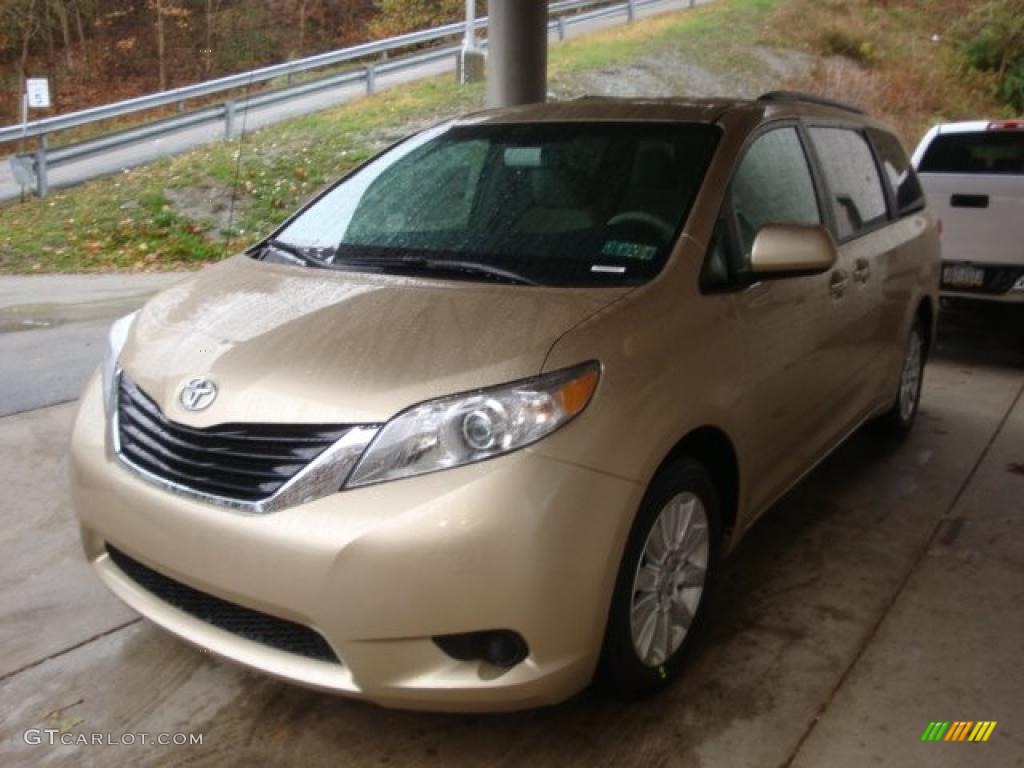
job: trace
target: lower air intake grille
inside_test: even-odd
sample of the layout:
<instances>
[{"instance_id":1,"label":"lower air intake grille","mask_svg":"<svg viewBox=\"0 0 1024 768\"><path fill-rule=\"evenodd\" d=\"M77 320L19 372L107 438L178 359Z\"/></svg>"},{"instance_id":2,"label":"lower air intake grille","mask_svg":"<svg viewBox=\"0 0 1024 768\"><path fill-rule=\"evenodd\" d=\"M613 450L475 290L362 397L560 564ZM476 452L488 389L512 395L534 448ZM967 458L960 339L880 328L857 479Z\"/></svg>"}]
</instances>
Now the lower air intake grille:
<instances>
[{"instance_id":1,"label":"lower air intake grille","mask_svg":"<svg viewBox=\"0 0 1024 768\"><path fill-rule=\"evenodd\" d=\"M195 618L241 637L275 649L318 660L336 663L341 663L323 637L313 630L303 625L271 616L212 596L176 581L151 569L108 544L106 548L111 559L124 573L141 587L163 601Z\"/></svg>"}]
</instances>

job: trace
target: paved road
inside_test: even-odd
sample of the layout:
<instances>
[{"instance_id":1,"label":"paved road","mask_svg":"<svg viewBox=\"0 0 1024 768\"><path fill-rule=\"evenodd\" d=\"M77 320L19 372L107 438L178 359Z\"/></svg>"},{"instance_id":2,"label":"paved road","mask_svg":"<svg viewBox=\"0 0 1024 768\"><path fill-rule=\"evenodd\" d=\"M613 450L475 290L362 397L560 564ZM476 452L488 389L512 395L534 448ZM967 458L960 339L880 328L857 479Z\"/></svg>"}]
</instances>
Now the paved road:
<instances>
[{"instance_id":1,"label":"paved road","mask_svg":"<svg viewBox=\"0 0 1024 768\"><path fill-rule=\"evenodd\" d=\"M136 309L154 292L181 279L182 273L136 275L0 276L0 417L76 399L88 377L103 357L108 329L113 320Z\"/></svg>"},{"instance_id":2,"label":"paved road","mask_svg":"<svg viewBox=\"0 0 1024 768\"><path fill-rule=\"evenodd\" d=\"M48 178L51 189L76 185L87 179L110 175L151 162L164 156L182 153L194 147L223 138L223 124L218 122L192 127L58 167L50 171ZM323 110L365 96L365 86L357 84L336 87L250 111L244 117L240 116L238 125L252 130L305 114ZM377 88L382 90L423 78L454 71L454 58L378 75L376 82ZM568 27L568 37L573 38L582 36L623 23L623 14L595 19ZM15 199L22 193L15 181L6 157L0 163L0 201ZM664 0L636 10L639 18L687 8L690 0ZM700 0L701 4L711 0Z\"/></svg>"},{"instance_id":3,"label":"paved road","mask_svg":"<svg viewBox=\"0 0 1024 768\"><path fill-rule=\"evenodd\" d=\"M1024 361L999 328L953 317L944 323L942 348L928 372L920 422L906 445L883 447L867 432L859 433L758 524L727 566L717 601L715 626L694 653L681 679L664 696L629 706L589 692L552 710L494 717L451 716L393 712L294 688L208 657L140 620L103 590L82 561L66 497L64 448L74 405L66 404L0 419L0 474L9 503L0 507L0 762L7 766L72 765L309 765L449 767L742 766L749 768L862 768L866 766L1020 766L1024 748L1024 725L1019 720L1024 671L1019 659L1024 627L1024 474ZM176 732L203 734L202 747L28 745L22 737L28 728L57 728L73 735ZM999 723L988 744L922 744L919 739L929 720L994 719Z\"/></svg>"}]
</instances>

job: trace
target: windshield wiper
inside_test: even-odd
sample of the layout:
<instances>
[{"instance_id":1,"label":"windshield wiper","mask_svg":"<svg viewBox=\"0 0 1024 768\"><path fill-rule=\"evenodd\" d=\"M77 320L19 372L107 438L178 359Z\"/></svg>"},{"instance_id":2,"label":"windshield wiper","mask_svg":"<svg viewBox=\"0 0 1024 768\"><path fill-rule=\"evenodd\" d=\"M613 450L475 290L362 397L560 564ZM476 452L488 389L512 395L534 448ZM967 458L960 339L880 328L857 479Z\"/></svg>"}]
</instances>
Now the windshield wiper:
<instances>
[{"instance_id":1,"label":"windshield wiper","mask_svg":"<svg viewBox=\"0 0 1024 768\"><path fill-rule=\"evenodd\" d=\"M306 265L324 268L328 268L330 264L309 254L298 247L276 239L271 239L266 242L267 247L272 248L289 256L299 263ZM262 258L266 259L266 252Z\"/></svg>"},{"instance_id":2,"label":"windshield wiper","mask_svg":"<svg viewBox=\"0 0 1024 768\"><path fill-rule=\"evenodd\" d=\"M518 272L483 262L466 261L454 259L436 259L415 257L411 260L417 265L424 268L448 271L458 271L498 278L506 282L523 285L538 285L537 281Z\"/></svg>"},{"instance_id":3,"label":"windshield wiper","mask_svg":"<svg viewBox=\"0 0 1024 768\"><path fill-rule=\"evenodd\" d=\"M407 268L415 270L461 272L486 276L499 279L504 282L522 285L540 285L537 281L521 273L487 263L454 259L445 259L416 256L381 256L369 258L341 258L328 265L335 268L355 267L388 269Z\"/></svg>"}]
</instances>

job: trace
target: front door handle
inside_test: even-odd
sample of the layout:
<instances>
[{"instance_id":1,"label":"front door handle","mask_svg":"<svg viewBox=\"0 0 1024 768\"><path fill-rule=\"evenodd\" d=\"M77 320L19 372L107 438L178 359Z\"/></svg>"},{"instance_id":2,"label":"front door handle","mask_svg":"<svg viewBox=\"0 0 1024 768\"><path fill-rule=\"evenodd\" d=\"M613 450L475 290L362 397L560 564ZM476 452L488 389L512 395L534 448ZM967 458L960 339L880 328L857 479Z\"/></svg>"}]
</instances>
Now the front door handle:
<instances>
[{"instance_id":1,"label":"front door handle","mask_svg":"<svg viewBox=\"0 0 1024 768\"><path fill-rule=\"evenodd\" d=\"M841 298L845 293L849 282L849 278L846 272L842 270L836 270L831 275L829 287L831 296L835 299Z\"/></svg>"},{"instance_id":2,"label":"front door handle","mask_svg":"<svg viewBox=\"0 0 1024 768\"><path fill-rule=\"evenodd\" d=\"M854 281L860 284L864 284L869 280L871 272L870 267L870 262L866 259L860 258L855 261L855 267L853 275Z\"/></svg>"}]
</instances>

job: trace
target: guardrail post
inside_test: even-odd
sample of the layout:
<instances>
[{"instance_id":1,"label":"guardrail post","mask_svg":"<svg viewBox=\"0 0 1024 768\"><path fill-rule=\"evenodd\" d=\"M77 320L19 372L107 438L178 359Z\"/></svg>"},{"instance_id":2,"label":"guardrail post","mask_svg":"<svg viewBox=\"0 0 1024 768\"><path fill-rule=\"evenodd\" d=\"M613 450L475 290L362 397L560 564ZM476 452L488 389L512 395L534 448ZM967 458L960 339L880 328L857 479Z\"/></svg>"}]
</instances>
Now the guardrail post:
<instances>
[{"instance_id":1,"label":"guardrail post","mask_svg":"<svg viewBox=\"0 0 1024 768\"><path fill-rule=\"evenodd\" d=\"M557 20L557 25L558 37L559 41L564 41L566 37L566 21L564 16L559 16Z\"/></svg>"},{"instance_id":2,"label":"guardrail post","mask_svg":"<svg viewBox=\"0 0 1024 768\"><path fill-rule=\"evenodd\" d=\"M235 115L236 111L236 104L232 99L224 103L225 117L225 139L231 139L234 132Z\"/></svg>"},{"instance_id":3,"label":"guardrail post","mask_svg":"<svg viewBox=\"0 0 1024 768\"><path fill-rule=\"evenodd\" d=\"M366 91L367 95L373 95L375 92L375 66L371 63L366 66L365 74L366 84Z\"/></svg>"},{"instance_id":4,"label":"guardrail post","mask_svg":"<svg viewBox=\"0 0 1024 768\"><path fill-rule=\"evenodd\" d=\"M40 198L46 198L48 191L47 164L47 135L41 134L38 138L38 147L36 153L36 158L37 196Z\"/></svg>"},{"instance_id":5,"label":"guardrail post","mask_svg":"<svg viewBox=\"0 0 1024 768\"><path fill-rule=\"evenodd\" d=\"M626 6L627 16L627 22L631 23L635 20L636 14L635 4L635 0L627 0ZM691 0L691 6L693 1Z\"/></svg>"}]
</instances>

